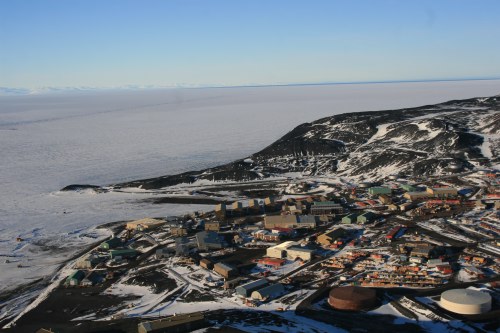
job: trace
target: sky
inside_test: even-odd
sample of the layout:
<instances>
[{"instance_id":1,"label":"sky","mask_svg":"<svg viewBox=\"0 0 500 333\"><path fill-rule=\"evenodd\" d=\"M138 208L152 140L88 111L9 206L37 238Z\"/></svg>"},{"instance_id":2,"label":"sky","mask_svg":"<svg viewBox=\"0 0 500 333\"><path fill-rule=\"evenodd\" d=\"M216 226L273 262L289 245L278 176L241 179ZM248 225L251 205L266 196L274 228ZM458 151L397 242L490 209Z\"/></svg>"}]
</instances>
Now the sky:
<instances>
[{"instance_id":1,"label":"sky","mask_svg":"<svg viewBox=\"0 0 500 333\"><path fill-rule=\"evenodd\" d=\"M500 78L500 0L407 0L357 0L347 1L325 0L160 0L0 0L0 87L23 88L86 86L90 87L200 85L235 85L418 80L485 78Z\"/></svg>"}]
</instances>

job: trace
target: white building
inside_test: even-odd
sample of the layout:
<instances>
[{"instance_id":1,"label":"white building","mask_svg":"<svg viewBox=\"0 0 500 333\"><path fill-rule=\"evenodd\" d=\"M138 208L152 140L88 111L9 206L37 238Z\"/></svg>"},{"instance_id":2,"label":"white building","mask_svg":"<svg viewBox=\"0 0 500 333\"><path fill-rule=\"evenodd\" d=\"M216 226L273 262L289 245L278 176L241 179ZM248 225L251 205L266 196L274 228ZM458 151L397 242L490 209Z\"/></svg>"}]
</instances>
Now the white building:
<instances>
[{"instance_id":1,"label":"white building","mask_svg":"<svg viewBox=\"0 0 500 333\"><path fill-rule=\"evenodd\" d=\"M299 258L305 261L308 261L312 259L312 257L314 250L309 249L300 247L301 246L291 246L293 247L289 247L286 251L287 255L287 258L291 260L295 260Z\"/></svg>"},{"instance_id":2,"label":"white building","mask_svg":"<svg viewBox=\"0 0 500 333\"><path fill-rule=\"evenodd\" d=\"M266 254L268 257L277 258L282 259L280 258L285 258L287 255L287 249L293 246L297 246L300 244L299 243L292 241L288 241L283 243L282 243L272 247L267 248Z\"/></svg>"}]
</instances>

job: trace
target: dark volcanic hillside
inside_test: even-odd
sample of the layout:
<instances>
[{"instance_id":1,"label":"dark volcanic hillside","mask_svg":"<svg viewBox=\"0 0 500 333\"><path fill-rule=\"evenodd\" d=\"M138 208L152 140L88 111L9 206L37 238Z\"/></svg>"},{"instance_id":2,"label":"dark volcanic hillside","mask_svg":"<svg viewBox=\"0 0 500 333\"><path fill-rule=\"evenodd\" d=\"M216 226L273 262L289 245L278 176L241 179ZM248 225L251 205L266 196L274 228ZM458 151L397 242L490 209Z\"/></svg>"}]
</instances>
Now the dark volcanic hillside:
<instances>
[{"instance_id":1,"label":"dark volcanic hillside","mask_svg":"<svg viewBox=\"0 0 500 333\"><path fill-rule=\"evenodd\" d=\"M374 179L401 172L416 175L430 175L470 169L481 165L500 162L500 96L488 98L480 98L452 101L440 104L406 109L384 111L351 113L336 115L300 125L274 143L249 158L206 170L137 181L116 185L120 187L130 186L148 188L159 188L184 182L192 182L199 179L218 180L246 180L257 179L290 172L298 172L309 175L333 174L362 179Z\"/></svg>"}]
</instances>

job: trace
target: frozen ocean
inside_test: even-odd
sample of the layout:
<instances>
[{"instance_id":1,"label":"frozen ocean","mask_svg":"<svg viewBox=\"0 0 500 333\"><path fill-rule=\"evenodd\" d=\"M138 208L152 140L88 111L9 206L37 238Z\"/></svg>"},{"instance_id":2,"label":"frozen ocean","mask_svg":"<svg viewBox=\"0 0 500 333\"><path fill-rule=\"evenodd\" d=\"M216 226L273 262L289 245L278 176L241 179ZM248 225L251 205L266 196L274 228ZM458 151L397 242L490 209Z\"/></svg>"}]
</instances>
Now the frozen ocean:
<instances>
[{"instance_id":1,"label":"frozen ocean","mask_svg":"<svg viewBox=\"0 0 500 333\"><path fill-rule=\"evenodd\" d=\"M102 223L153 216L173 215L195 210L209 210L212 206L194 205L166 205L138 204L135 199L142 193L114 193L96 194L89 190L79 193L63 193L58 190L69 184L91 184L102 185L205 168L244 157L263 148L299 124L339 113L400 108L432 104L454 99L496 95L500 93L500 80L468 81L288 86L83 92L0 97L0 292L53 273L60 263L76 253L84 245L107 235L93 228ZM15 241L20 236L23 242Z\"/></svg>"}]
</instances>

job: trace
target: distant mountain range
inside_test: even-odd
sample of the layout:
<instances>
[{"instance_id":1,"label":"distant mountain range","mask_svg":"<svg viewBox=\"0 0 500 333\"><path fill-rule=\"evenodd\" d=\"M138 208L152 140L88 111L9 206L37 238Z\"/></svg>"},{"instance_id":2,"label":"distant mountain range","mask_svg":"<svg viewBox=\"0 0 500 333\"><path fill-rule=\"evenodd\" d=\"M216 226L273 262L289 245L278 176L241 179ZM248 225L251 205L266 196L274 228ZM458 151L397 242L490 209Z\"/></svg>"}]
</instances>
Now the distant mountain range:
<instances>
[{"instance_id":1,"label":"distant mountain range","mask_svg":"<svg viewBox=\"0 0 500 333\"><path fill-rule=\"evenodd\" d=\"M389 83L406 83L429 82L485 81L494 80L499 80L500 78L496 77L480 77L476 78L462 78L440 79L416 80L395 80L377 81L327 82L294 82L254 83L236 84L208 83L203 84L181 83L176 83L164 85L145 85L133 84L118 86L65 86L54 87L22 88L0 87L0 96L11 96L34 95L57 93L86 92L101 91L144 90L183 88L227 88L250 87L294 86L311 86L334 85L380 84Z\"/></svg>"},{"instance_id":2,"label":"distant mountain range","mask_svg":"<svg viewBox=\"0 0 500 333\"><path fill-rule=\"evenodd\" d=\"M381 111L348 113L333 116L300 125L284 136L261 151L243 159L217 167L174 175L136 181L114 185L118 187L140 187L147 189L159 188L185 182L189 183L202 179L218 181L227 180L237 181L263 179L292 172L308 175L333 175L362 180L376 180L392 174L405 174L415 176L442 175L452 172L460 172L500 164L500 95L492 97L456 100L438 104L405 109Z\"/></svg>"},{"instance_id":3,"label":"distant mountain range","mask_svg":"<svg viewBox=\"0 0 500 333\"><path fill-rule=\"evenodd\" d=\"M59 93L93 92L97 91L130 90L155 89L177 88L184 87L180 85L170 86L149 86L129 85L131 86L109 87L84 87L86 86L78 87L45 87L33 89L23 88L16 88L0 87L0 96L16 96L37 95Z\"/></svg>"}]
</instances>

